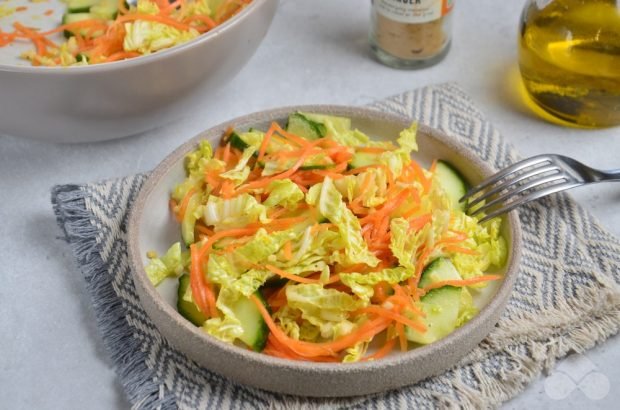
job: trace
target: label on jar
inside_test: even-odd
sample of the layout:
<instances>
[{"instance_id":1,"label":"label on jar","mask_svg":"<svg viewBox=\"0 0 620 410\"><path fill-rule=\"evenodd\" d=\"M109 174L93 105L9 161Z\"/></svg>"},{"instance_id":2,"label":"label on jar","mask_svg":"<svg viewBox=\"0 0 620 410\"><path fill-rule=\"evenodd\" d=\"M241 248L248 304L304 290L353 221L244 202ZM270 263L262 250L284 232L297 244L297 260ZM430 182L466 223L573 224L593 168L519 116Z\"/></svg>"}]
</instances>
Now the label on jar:
<instances>
[{"instance_id":1,"label":"label on jar","mask_svg":"<svg viewBox=\"0 0 620 410\"><path fill-rule=\"evenodd\" d=\"M453 7L454 0L373 0L374 6L377 12L381 14L385 17L397 22L406 23L425 23L437 20L451 11Z\"/></svg>"}]
</instances>

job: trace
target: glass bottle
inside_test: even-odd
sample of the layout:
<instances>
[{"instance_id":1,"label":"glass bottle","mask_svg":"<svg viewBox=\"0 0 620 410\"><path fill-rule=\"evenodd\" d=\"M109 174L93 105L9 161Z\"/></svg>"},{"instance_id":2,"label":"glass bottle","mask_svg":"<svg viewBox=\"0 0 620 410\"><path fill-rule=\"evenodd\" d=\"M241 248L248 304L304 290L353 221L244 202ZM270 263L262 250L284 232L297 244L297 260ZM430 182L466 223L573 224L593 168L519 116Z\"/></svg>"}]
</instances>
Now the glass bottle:
<instances>
[{"instance_id":1,"label":"glass bottle","mask_svg":"<svg viewBox=\"0 0 620 410\"><path fill-rule=\"evenodd\" d=\"M396 68L421 68L436 64L446 56L449 50L451 42L451 27L453 0L372 0L371 23L369 38L371 49L378 60L387 65Z\"/></svg>"},{"instance_id":2,"label":"glass bottle","mask_svg":"<svg viewBox=\"0 0 620 410\"><path fill-rule=\"evenodd\" d=\"M519 63L526 90L537 105L554 116L570 123L586 127L600 127L620 125L620 0L528 0L522 14L519 44Z\"/></svg>"}]
</instances>

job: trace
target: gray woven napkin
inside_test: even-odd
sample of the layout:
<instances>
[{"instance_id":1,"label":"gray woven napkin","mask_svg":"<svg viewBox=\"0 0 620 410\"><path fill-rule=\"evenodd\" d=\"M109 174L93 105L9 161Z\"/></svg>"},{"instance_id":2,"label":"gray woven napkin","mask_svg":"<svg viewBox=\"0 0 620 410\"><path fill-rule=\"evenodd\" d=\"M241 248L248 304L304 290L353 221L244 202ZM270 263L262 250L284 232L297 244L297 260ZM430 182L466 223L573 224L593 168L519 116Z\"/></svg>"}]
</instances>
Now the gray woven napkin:
<instances>
[{"instance_id":1,"label":"gray woven napkin","mask_svg":"<svg viewBox=\"0 0 620 410\"><path fill-rule=\"evenodd\" d=\"M362 397L342 399L313 399L279 395L236 384L192 362L165 341L141 308L131 277L126 248L128 211L144 180L145 175L135 175L115 180L93 184L55 186L52 195L54 210L86 280L101 334L129 400L135 408L217 408L379 408L471 408L494 407L516 395L542 371L550 369L556 360L572 352L582 352L618 332L620 325L620 241L605 231L591 215L566 195L556 195L521 209L519 214L524 228L524 246L522 264L513 294L501 319L491 334L455 367L441 375L398 390ZM518 154L485 119L466 94L455 85L447 84L407 92L372 105L378 109L405 115L444 131L475 151L496 168L501 168L518 159Z\"/></svg>"}]
</instances>

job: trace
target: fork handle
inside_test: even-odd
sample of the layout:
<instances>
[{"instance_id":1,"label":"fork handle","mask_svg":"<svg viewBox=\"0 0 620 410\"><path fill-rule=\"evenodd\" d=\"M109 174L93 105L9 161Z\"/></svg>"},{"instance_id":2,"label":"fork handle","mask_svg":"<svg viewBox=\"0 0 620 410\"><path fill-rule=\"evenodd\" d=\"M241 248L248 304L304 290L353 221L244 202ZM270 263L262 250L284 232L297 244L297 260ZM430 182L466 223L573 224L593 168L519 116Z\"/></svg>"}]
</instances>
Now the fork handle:
<instances>
[{"instance_id":1,"label":"fork handle","mask_svg":"<svg viewBox=\"0 0 620 410\"><path fill-rule=\"evenodd\" d=\"M600 181L620 181L620 168L615 170L601 171L600 174Z\"/></svg>"}]
</instances>

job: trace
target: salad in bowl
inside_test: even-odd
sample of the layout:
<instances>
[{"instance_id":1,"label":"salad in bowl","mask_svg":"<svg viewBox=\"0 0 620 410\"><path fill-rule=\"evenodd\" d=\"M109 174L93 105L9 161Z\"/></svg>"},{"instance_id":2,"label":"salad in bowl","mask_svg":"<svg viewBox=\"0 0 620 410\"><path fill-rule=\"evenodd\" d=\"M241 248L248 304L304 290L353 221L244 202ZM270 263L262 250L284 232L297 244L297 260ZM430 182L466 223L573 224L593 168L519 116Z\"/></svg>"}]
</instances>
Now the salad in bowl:
<instances>
[{"instance_id":1,"label":"salad in bowl","mask_svg":"<svg viewBox=\"0 0 620 410\"><path fill-rule=\"evenodd\" d=\"M226 22L250 4L252 0L135 0L127 2L123 0L64 0L66 7L59 25L52 29L44 30L18 18L11 25L12 30L0 30L0 48L18 43L31 42L34 49L23 52L21 58L30 61L33 66L62 67L84 66L125 60L150 54L186 43ZM53 8L45 12L44 18L51 19Z\"/></svg>"},{"instance_id":2,"label":"salad in bowl","mask_svg":"<svg viewBox=\"0 0 620 410\"><path fill-rule=\"evenodd\" d=\"M154 287L166 281L176 281L176 311L200 330L224 342L285 359L312 362L356 362L378 360L394 350L408 351L440 340L478 315L475 294L503 276L498 273L507 261L508 247L501 230L500 217L484 223L464 213L460 199L467 190L467 180L448 162L438 157L427 169L414 159L418 147L416 123L401 131L394 141L377 141L352 126L348 117L292 111L285 126L275 121L263 129L227 129L217 147L204 140L184 158L186 177L170 192L170 213L179 223L179 239L161 256L149 250L145 272Z\"/></svg>"}]
</instances>

